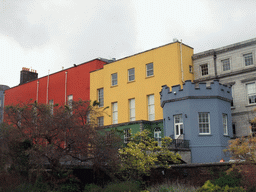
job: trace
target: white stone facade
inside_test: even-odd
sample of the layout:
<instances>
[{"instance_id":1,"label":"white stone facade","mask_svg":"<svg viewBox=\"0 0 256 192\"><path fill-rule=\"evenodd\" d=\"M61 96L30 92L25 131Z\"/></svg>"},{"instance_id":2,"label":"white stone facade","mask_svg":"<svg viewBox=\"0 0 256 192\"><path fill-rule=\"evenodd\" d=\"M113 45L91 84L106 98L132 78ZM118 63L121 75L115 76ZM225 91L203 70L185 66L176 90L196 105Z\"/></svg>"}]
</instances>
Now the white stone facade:
<instances>
[{"instance_id":1,"label":"white stone facade","mask_svg":"<svg viewBox=\"0 0 256 192\"><path fill-rule=\"evenodd\" d=\"M205 82L210 83L215 79L219 79L220 83L232 86L233 104L231 108L232 116L232 121L235 134L236 137L246 136L252 133L251 125L251 121L256 117L256 112L252 111L256 108L256 104L254 96L256 93L256 38L223 47L199 53L193 55L193 65L194 72L195 82ZM254 90L252 87L248 92L249 86L254 87ZM205 64L207 64L207 70L206 72ZM251 99L249 103L249 95ZM203 69L201 67L203 64Z\"/></svg>"}]
</instances>

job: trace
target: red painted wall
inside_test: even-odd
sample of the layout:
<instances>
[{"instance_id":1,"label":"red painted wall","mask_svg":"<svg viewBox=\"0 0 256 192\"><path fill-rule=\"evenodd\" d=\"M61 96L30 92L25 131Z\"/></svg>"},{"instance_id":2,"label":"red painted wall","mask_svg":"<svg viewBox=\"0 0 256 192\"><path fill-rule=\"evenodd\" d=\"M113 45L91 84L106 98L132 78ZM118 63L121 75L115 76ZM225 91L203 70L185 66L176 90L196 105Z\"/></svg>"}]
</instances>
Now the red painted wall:
<instances>
[{"instance_id":1,"label":"red painted wall","mask_svg":"<svg viewBox=\"0 0 256 192\"><path fill-rule=\"evenodd\" d=\"M47 100L47 84L48 76L43 77L33 81L11 88L5 91L5 106L10 105L14 105L20 103L27 103L34 102L37 98L37 86L38 88L38 103L46 103L50 100L54 100L54 104L58 104L63 105L65 102L65 75L67 71L67 86L66 95L73 95L73 100L80 100L78 99L86 100L90 100L90 72L98 69L103 68L103 66L106 62L96 59L91 61L81 64L76 67L69 68L50 75L49 76L48 101Z\"/></svg>"}]
</instances>

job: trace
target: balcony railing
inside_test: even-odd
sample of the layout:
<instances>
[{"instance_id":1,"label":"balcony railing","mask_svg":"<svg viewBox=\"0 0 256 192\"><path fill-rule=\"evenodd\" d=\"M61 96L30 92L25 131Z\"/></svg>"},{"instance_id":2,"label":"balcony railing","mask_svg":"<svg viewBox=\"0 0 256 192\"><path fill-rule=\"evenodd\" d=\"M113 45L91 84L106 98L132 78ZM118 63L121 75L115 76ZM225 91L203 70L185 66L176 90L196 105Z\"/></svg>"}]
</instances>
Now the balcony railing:
<instances>
[{"instance_id":1,"label":"balcony railing","mask_svg":"<svg viewBox=\"0 0 256 192\"><path fill-rule=\"evenodd\" d=\"M189 140L177 139L172 139L172 142L170 144L170 148L189 148Z\"/></svg>"}]
</instances>

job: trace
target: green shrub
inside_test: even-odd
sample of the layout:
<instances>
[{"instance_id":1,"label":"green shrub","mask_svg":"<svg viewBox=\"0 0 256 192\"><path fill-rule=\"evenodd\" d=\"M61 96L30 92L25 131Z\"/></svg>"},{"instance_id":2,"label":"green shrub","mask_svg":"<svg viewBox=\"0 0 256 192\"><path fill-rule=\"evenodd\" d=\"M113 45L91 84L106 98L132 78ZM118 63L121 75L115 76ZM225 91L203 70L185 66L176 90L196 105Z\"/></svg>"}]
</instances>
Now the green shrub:
<instances>
[{"instance_id":1,"label":"green shrub","mask_svg":"<svg viewBox=\"0 0 256 192\"><path fill-rule=\"evenodd\" d=\"M86 185L84 189L84 192L101 192L102 190L103 189L99 186L94 184L88 184L90 185Z\"/></svg>"},{"instance_id":2,"label":"green shrub","mask_svg":"<svg viewBox=\"0 0 256 192\"><path fill-rule=\"evenodd\" d=\"M126 181L127 182L115 183L107 185L105 189L102 191L107 192L140 192L140 187L138 182Z\"/></svg>"},{"instance_id":3,"label":"green shrub","mask_svg":"<svg viewBox=\"0 0 256 192\"><path fill-rule=\"evenodd\" d=\"M50 190L50 187L47 183L43 182L42 176L38 177L38 178L35 183L33 187L33 191L41 192L45 192Z\"/></svg>"},{"instance_id":4,"label":"green shrub","mask_svg":"<svg viewBox=\"0 0 256 192\"><path fill-rule=\"evenodd\" d=\"M226 172L222 173L222 176L217 179L211 182L215 185L217 185L221 187L225 187L227 185L230 187L237 187L241 186L241 177L239 173L237 172L231 172L228 174L224 173Z\"/></svg>"},{"instance_id":5,"label":"green shrub","mask_svg":"<svg viewBox=\"0 0 256 192\"><path fill-rule=\"evenodd\" d=\"M200 192L245 192L245 190L241 187L230 187L227 185L223 187L217 186L219 185L215 185L209 180L207 181L206 181L204 185L197 191Z\"/></svg>"}]
</instances>

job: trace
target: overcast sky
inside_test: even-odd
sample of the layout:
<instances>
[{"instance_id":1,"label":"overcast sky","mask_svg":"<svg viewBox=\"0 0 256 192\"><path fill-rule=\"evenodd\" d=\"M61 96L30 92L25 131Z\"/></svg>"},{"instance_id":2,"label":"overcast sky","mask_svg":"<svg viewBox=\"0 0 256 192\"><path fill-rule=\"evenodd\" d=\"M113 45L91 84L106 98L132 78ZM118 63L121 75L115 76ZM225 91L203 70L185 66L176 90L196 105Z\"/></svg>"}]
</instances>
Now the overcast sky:
<instances>
[{"instance_id":1,"label":"overcast sky","mask_svg":"<svg viewBox=\"0 0 256 192\"><path fill-rule=\"evenodd\" d=\"M114 58L118 59L159 46L172 42L174 38L181 39L186 44L194 48L194 53L216 48L256 37L256 0L250 0L130 0L35 0L0 0L0 61L1 65L0 76L0 83L12 87L19 84L20 76L20 70L24 67L36 69L40 77L48 74L49 69L51 74L74 64L79 64L100 57L109 59Z\"/></svg>"}]
</instances>

